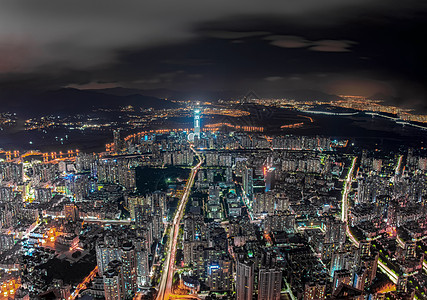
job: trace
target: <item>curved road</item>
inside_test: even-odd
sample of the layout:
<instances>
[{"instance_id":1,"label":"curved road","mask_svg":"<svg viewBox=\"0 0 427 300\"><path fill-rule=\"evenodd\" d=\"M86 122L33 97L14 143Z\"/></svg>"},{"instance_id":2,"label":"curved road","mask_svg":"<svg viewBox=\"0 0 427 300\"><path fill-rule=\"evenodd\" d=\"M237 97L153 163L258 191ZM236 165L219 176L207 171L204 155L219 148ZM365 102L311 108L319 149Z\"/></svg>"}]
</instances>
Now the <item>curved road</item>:
<instances>
[{"instance_id":1,"label":"curved road","mask_svg":"<svg viewBox=\"0 0 427 300\"><path fill-rule=\"evenodd\" d=\"M351 182L352 184L354 170L357 157L353 157L352 163L345 180L343 196L342 197L342 210L341 215L342 221L347 223L348 225L348 196L351 189Z\"/></svg>"},{"instance_id":2,"label":"curved road","mask_svg":"<svg viewBox=\"0 0 427 300\"><path fill-rule=\"evenodd\" d=\"M347 235L352 243L357 247L359 247L359 243L350 230L349 226L348 215L348 211L349 205L348 200L348 196L351 189L351 183L353 179L353 175L355 164L357 157L354 157L352 163L352 165L346 178L342 200L342 210L341 217L343 222L345 222L346 230ZM397 283L398 277L385 263L378 259L378 267L383 273L387 275L390 280L394 283ZM399 162L400 164L400 159Z\"/></svg>"},{"instance_id":3,"label":"curved road","mask_svg":"<svg viewBox=\"0 0 427 300\"><path fill-rule=\"evenodd\" d=\"M191 173L186 185L185 190L174 217L173 223L171 227L170 232L168 243L167 254L161 278L157 298L155 299L160 300L169 299L172 295L172 283L174 272L174 268L177 245L180 223L183 216L185 207L195 179L196 174L203 162L202 157L191 147L192 151L198 156L199 162L196 166L192 168Z\"/></svg>"}]
</instances>

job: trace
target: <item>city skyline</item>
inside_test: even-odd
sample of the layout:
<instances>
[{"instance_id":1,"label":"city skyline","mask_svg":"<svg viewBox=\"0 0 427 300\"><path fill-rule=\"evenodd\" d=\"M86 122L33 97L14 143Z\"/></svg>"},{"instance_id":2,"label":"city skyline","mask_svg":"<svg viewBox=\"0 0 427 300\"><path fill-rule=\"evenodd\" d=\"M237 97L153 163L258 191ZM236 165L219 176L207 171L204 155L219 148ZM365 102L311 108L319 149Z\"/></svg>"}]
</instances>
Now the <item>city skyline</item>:
<instances>
[{"instance_id":1,"label":"city skyline","mask_svg":"<svg viewBox=\"0 0 427 300\"><path fill-rule=\"evenodd\" d=\"M424 298L427 264L424 257L425 222L427 155L425 148L400 148L399 152L383 149L363 149L363 144L321 136L305 136L262 133L256 127L238 126L203 127L203 108L198 102L190 109L194 128L149 130L122 137L119 130L112 130L113 143L106 145L105 151L91 154L78 151L43 153L38 151L20 152L3 152L4 158L0 162L1 253L2 295L18 299L51 296L77 300L81 296L110 299L213 299L213 295L225 299L259 300L288 298L297 299L339 299L344 296L356 299L386 295L395 299ZM37 272L36 281L28 273L29 266L42 268L56 260L63 269L70 261L81 269L86 262L85 272L71 271L72 280L60 274ZM50 275L54 278L52 285L45 281ZM315 114L308 122L317 122Z\"/></svg>"}]
</instances>

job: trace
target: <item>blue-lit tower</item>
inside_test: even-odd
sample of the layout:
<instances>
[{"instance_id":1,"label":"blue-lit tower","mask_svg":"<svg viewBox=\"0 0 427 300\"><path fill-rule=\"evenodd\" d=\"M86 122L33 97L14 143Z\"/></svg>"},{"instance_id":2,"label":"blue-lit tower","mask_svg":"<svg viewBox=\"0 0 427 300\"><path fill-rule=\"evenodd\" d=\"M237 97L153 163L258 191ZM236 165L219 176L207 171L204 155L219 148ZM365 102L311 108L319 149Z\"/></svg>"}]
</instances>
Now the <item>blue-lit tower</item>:
<instances>
[{"instance_id":1,"label":"blue-lit tower","mask_svg":"<svg viewBox=\"0 0 427 300\"><path fill-rule=\"evenodd\" d=\"M201 132L200 124L200 120L201 110L198 108L197 107L194 111L194 136L200 139L200 130Z\"/></svg>"}]
</instances>

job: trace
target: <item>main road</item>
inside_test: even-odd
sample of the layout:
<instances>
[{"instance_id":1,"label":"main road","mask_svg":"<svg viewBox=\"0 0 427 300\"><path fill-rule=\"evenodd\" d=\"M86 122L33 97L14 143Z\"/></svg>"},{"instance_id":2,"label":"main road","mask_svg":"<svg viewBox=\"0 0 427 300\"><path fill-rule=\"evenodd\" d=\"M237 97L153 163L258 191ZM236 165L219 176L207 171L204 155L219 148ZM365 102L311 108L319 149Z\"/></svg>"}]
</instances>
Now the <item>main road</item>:
<instances>
[{"instance_id":1,"label":"main road","mask_svg":"<svg viewBox=\"0 0 427 300\"><path fill-rule=\"evenodd\" d=\"M170 231L167 249L167 255L164 266L160 282L157 298L157 300L162 300L172 298L172 284L174 272L174 267L177 247L177 243L179 231L180 223L183 216L185 207L192 187L194 183L195 177L197 173L203 162L202 157L191 147L192 151L196 154L199 160L198 164L192 168L190 176L188 180L181 200L175 213L175 217L171 226Z\"/></svg>"},{"instance_id":2,"label":"main road","mask_svg":"<svg viewBox=\"0 0 427 300\"><path fill-rule=\"evenodd\" d=\"M98 272L98 266L96 266L90 273L90 274L85 277L82 282L78 285L76 289L68 298L68 300L73 300L77 298L82 290L86 289L87 284L89 284L97 274Z\"/></svg>"},{"instance_id":3,"label":"main road","mask_svg":"<svg viewBox=\"0 0 427 300\"><path fill-rule=\"evenodd\" d=\"M354 157L350 168L347 174L347 176L344 183L344 188L342 198L342 205L341 210L342 208L341 217L342 221L347 223L348 225L348 207L349 209L348 196L350 191L353 178L354 169L356 164L357 157Z\"/></svg>"},{"instance_id":4,"label":"main road","mask_svg":"<svg viewBox=\"0 0 427 300\"><path fill-rule=\"evenodd\" d=\"M345 180L344 189L342 199L342 207L341 218L344 223L345 221L346 231L347 235L352 243L357 247L359 247L359 243L355 237L352 233L350 229L348 217L349 203L348 199L349 193L351 189L351 183L352 183L355 164L357 157L354 157L352 163L352 164ZM382 272L386 274L393 283L397 283L398 277L385 263L380 260L378 262L378 267ZM399 160L399 166L401 161L401 157ZM400 166L397 167L400 168Z\"/></svg>"}]
</instances>

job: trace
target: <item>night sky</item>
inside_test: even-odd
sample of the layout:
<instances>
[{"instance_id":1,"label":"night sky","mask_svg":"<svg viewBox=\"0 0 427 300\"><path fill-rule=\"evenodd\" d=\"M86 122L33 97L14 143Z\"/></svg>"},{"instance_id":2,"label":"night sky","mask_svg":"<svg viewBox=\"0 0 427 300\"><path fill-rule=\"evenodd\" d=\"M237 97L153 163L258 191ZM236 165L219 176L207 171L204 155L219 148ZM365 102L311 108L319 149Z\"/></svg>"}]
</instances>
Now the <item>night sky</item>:
<instances>
[{"instance_id":1,"label":"night sky","mask_svg":"<svg viewBox=\"0 0 427 300\"><path fill-rule=\"evenodd\" d=\"M228 0L206 1L195 0L173 1L134 1L82 0L67 1L47 0L27 1L3 0L0 5L0 90L47 90L71 87L82 89L121 87L144 89L162 88L185 91L200 90L213 91L236 90L254 90L261 96L285 96L289 90L313 90L331 94L346 94L383 97L393 104L427 111L426 64L427 2L418 0L395 1L349 0L284 0L276 1Z\"/></svg>"}]
</instances>

